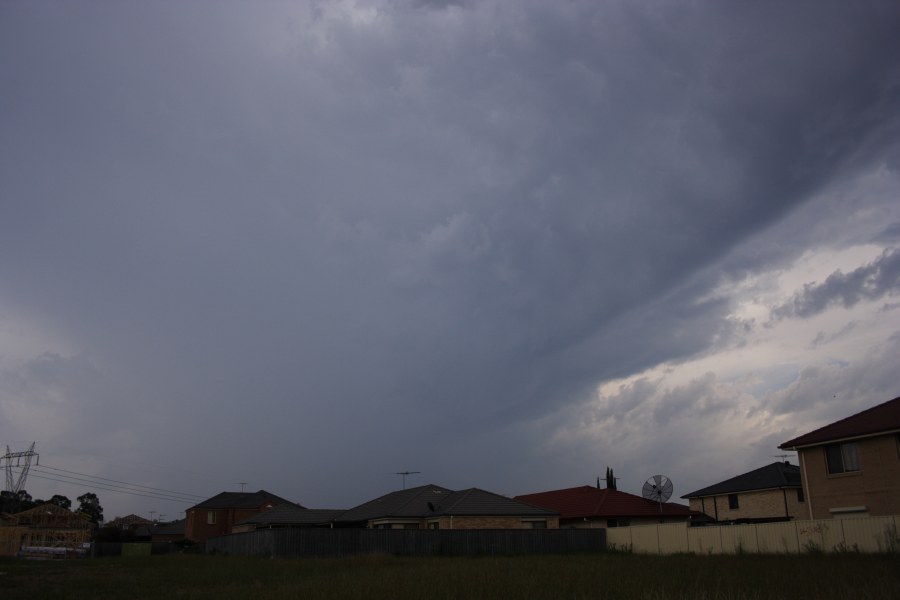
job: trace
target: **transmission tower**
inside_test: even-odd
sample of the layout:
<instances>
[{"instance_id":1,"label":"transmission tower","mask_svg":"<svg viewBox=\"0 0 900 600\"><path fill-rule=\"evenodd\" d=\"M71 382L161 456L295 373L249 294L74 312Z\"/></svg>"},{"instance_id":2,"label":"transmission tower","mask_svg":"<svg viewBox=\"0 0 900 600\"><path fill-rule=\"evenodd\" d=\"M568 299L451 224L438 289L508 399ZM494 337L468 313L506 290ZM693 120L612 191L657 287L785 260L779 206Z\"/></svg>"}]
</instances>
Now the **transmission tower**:
<instances>
[{"instance_id":1,"label":"transmission tower","mask_svg":"<svg viewBox=\"0 0 900 600\"><path fill-rule=\"evenodd\" d=\"M8 444L6 447L6 453L0 457L0 467L5 463L6 471L6 489L14 494L23 489L31 465L32 459L37 459L35 464L39 464L39 454L34 452L35 442L32 442L28 450L23 452L11 452ZM17 477L14 482L13 471L13 467L21 469Z\"/></svg>"}]
</instances>

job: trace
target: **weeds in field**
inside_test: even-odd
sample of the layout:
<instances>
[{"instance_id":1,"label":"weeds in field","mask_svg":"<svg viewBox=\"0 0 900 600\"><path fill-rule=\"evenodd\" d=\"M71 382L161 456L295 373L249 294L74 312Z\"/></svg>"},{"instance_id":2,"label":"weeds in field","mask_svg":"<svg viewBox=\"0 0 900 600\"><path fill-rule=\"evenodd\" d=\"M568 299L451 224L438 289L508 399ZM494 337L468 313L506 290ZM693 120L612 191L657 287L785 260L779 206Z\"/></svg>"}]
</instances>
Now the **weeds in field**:
<instances>
[{"instance_id":1,"label":"weeds in field","mask_svg":"<svg viewBox=\"0 0 900 600\"><path fill-rule=\"evenodd\" d=\"M3 600L32 600L36 598L78 599L89 598L100 600L126 597L136 600L155 598L281 600L289 597L310 600L400 600L406 598L426 598L430 600L514 598L544 599L569 598L620 598L624 600L655 599L661 600L712 599L814 598L822 600L853 598L884 600L900 598L900 571L896 567L896 556L843 554L786 556L782 555L688 555L654 556L621 552L608 554L511 557L451 557L405 558L381 555L347 558L273 559L180 555L126 558L102 558L65 562L0 559L0 589Z\"/></svg>"},{"instance_id":2,"label":"weeds in field","mask_svg":"<svg viewBox=\"0 0 900 600\"><path fill-rule=\"evenodd\" d=\"M813 540L809 540L802 545L802 549L804 553L812 555L820 555L824 554L823 546L819 543Z\"/></svg>"},{"instance_id":3,"label":"weeds in field","mask_svg":"<svg viewBox=\"0 0 900 600\"><path fill-rule=\"evenodd\" d=\"M880 541L878 542L879 550L892 554L897 554L900 550L900 534L898 534L898 527L894 524L890 524L885 527L883 533L884 545L883 549Z\"/></svg>"}]
</instances>

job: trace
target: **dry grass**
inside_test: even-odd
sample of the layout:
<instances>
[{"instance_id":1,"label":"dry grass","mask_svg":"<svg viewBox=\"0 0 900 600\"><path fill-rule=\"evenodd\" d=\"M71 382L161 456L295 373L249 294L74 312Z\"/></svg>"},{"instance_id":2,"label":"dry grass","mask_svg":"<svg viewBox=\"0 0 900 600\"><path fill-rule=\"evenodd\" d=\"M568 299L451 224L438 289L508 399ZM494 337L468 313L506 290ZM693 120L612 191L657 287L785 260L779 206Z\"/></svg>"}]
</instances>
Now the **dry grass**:
<instances>
[{"instance_id":1,"label":"dry grass","mask_svg":"<svg viewBox=\"0 0 900 600\"><path fill-rule=\"evenodd\" d=\"M891 599L900 598L900 559L895 555L745 556L678 556L666 557L618 554L568 556L450 558L404 558L377 556L331 559L268 559L186 555L53 561L0 560L0 596L4 600L47 598L157 598L202 599L259 598L349 599L412 598L444 599L489 598L613 598L658 600L681 599Z\"/></svg>"}]
</instances>

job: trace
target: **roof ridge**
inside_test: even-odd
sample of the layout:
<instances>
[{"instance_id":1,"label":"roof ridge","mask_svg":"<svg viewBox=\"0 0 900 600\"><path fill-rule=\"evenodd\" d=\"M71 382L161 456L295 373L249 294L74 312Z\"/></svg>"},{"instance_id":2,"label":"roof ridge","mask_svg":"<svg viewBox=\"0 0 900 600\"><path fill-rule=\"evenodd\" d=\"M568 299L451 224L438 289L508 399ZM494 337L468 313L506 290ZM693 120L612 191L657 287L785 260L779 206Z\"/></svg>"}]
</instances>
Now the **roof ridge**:
<instances>
[{"instance_id":1,"label":"roof ridge","mask_svg":"<svg viewBox=\"0 0 900 600\"><path fill-rule=\"evenodd\" d=\"M415 500L421 497L423 493L439 488L443 491L448 491L452 493L452 491L435 484L426 484L415 488L411 488L408 490L400 490L401 494L404 491L410 491L418 490L413 494L409 494L406 500L401 502L394 510L395 513L405 508Z\"/></svg>"}]
</instances>

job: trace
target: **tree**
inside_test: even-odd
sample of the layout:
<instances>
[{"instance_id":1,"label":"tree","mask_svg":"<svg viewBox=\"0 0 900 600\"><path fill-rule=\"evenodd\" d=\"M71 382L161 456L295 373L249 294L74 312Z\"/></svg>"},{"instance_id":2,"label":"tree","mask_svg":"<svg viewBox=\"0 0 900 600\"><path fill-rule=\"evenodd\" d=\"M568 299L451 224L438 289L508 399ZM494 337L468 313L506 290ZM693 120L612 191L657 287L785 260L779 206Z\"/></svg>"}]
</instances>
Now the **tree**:
<instances>
[{"instance_id":1,"label":"tree","mask_svg":"<svg viewBox=\"0 0 900 600\"><path fill-rule=\"evenodd\" d=\"M606 484L608 489L616 490L617 488L616 482L616 478L613 471L614 470L607 466L606 480Z\"/></svg>"},{"instance_id":2,"label":"tree","mask_svg":"<svg viewBox=\"0 0 900 600\"><path fill-rule=\"evenodd\" d=\"M88 516L92 523L99 524L103 519L103 509L96 494L89 492L78 497L79 506L75 512Z\"/></svg>"},{"instance_id":3,"label":"tree","mask_svg":"<svg viewBox=\"0 0 900 600\"><path fill-rule=\"evenodd\" d=\"M48 501L49 503L54 504L62 508L71 509L72 503L66 496L57 494L51 497Z\"/></svg>"}]
</instances>

